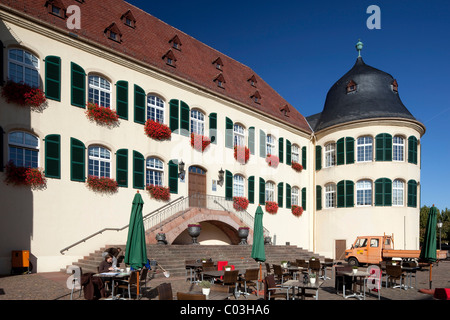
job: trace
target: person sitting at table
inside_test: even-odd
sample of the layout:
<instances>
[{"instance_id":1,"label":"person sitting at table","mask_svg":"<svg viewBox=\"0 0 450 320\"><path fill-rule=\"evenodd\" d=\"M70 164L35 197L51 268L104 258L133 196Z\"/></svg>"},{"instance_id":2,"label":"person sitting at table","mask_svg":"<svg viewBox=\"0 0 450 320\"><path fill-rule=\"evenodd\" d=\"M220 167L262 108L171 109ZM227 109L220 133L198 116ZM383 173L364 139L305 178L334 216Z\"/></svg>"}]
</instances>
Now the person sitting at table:
<instances>
[{"instance_id":1,"label":"person sitting at table","mask_svg":"<svg viewBox=\"0 0 450 320\"><path fill-rule=\"evenodd\" d=\"M110 248L109 248L102 253L102 257L104 257L108 254L110 254L111 255L113 259L112 266L115 268L117 268L120 263L122 262L124 257L122 253L122 255L120 255L122 250L120 247L116 248L112 247Z\"/></svg>"},{"instance_id":2,"label":"person sitting at table","mask_svg":"<svg viewBox=\"0 0 450 320\"><path fill-rule=\"evenodd\" d=\"M109 254L105 256L104 260L100 263L99 268L99 273L102 273L112 271L114 270L114 268L112 264L113 262L113 256Z\"/></svg>"}]
</instances>

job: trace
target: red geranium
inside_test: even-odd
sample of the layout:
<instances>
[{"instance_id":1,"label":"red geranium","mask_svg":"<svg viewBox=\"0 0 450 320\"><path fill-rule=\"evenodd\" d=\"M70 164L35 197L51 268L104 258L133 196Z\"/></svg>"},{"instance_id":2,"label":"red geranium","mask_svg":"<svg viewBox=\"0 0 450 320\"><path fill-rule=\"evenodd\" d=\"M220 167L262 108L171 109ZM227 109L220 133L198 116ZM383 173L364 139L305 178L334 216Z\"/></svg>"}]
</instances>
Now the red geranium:
<instances>
[{"instance_id":1,"label":"red geranium","mask_svg":"<svg viewBox=\"0 0 450 320\"><path fill-rule=\"evenodd\" d=\"M2 89L2 95L8 103L15 103L21 106L28 106L32 108L38 108L42 106L46 101L45 95L41 89L34 88L27 84L23 83L18 83L11 81L7 81Z\"/></svg>"},{"instance_id":2,"label":"red geranium","mask_svg":"<svg viewBox=\"0 0 450 320\"><path fill-rule=\"evenodd\" d=\"M205 136L193 133L191 133L191 138L190 143L191 145L195 150L203 152L206 148L211 142L209 138Z\"/></svg>"},{"instance_id":3,"label":"red geranium","mask_svg":"<svg viewBox=\"0 0 450 320\"><path fill-rule=\"evenodd\" d=\"M295 171L300 172L303 170L303 166L299 163L295 162L293 162L292 161L291 166Z\"/></svg>"},{"instance_id":4,"label":"red geranium","mask_svg":"<svg viewBox=\"0 0 450 320\"><path fill-rule=\"evenodd\" d=\"M243 197L233 197L233 205L234 209L238 211L242 211L246 210L249 204L249 200L247 198Z\"/></svg>"},{"instance_id":5,"label":"red geranium","mask_svg":"<svg viewBox=\"0 0 450 320\"><path fill-rule=\"evenodd\" d=\"M267 162L269 166L276 168L277 167L279 163L279 159L278 157L274 155L268 154L266 158L266 162Z\"/></svg>"},{"instance_id":6,"label":"red geranium","mask_svg":"<svg viewBox=\"0 0 450 320\"><path fill-rule=\"evenodd\" d=\"M158 140L167 140L171 138L171 132L170 128L166 125L158 122L151 119L148 119L145 124L144 129L147 136L153 139Z\"/></svg>"},{"instance_id":7,"label":"red geranium","mask_svg":"<svg viewBox=\"0 0 450 320\"><path fill-rule=\"evenodd\" d=\"M87 186L92 190L97 192L106 193L113 193L117 192L118 188L118 183L113 179L106 177L98 177L90 175L89 174L87 181Z\"/></svg>"},{"instance_id":8,"label":"red geranium","mask_svg":"<svg viewBox=\"0 0 450 320\"><path fill-rule=\"evenodd\" d=\"M266 211L270 214L276 214L278 210L278 206L277 202L270 201L266 201L265 203L265 207Z\"/></svg>"},{"instance_id":9,"label":"red geranium","mask_svg":"<svg viewBox=\"0 0 450 320\"><path fill-rule=\"evenodd\" d=\"M248 162L250 155L249 148L248 148L245 146L234 146L234 157L238 162L242 164L246 164Z\"/></svg>"},{"instance_id":10,"label":"red geranium","mask_svg":"<svg viewBox=\"0 0 450 320\"><path fill-rule=\"evenodd\" d=\"M292 205L291 210L292 214L297 217L300 217L302 215L303 211L304 211L302 207L297 205Z\"/></svg>"},{"instance_id":11,"label":"red geranium","mask_svg":"<svg viewBox=\"0 0 450 320\"><path fill-rule=\"evenodd\" d=\"M154 185L147 185L146 189L148 190L150 194L154 199L167 201L170 200L170 189L167 187L160 186Z\"/></svg>"},{"instance_id":12,"label":"red geranium","mask_svg":"<svg viewBox=\"0 0 450 320\"><path fill-rule=\"evenodd\" d=\"M44 188L46 185L46 179L43 173L40 169L36 168L30 168L17 166L10 160L5 167L5 183L8 184L30 186L34 189Z\"/></svg>"},{"instance_id":13,"label":"red geranium","mask_svg":"<svg viewBox=\"0 0 450 320\"><path fill-rule=\"evenodd\" d=\"M111 108L100 106L96 103L88 102L87 105L87 109L86 114L88 118L92 121L96 121L97 123L101 125L112 126L117 124L119 120L118 116L115 110L112 110Z\"/></svg>"}]
</instances>

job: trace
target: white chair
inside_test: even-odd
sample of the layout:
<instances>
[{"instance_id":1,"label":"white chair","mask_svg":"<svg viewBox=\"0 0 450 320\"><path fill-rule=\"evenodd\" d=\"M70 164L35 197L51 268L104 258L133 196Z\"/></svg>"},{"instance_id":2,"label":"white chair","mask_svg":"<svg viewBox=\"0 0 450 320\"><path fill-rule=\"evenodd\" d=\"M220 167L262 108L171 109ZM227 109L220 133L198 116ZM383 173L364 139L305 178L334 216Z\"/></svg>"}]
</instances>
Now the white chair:
<instances>
[{"instance_id":1,"label":"white chair","mask_svg":"<svg viewBox=\"0 0 450 320\"><path fill-rule=\"evenodd\" d=\"M81 276L82 272L80 267L72 265L71 265L67 267L66 273L71 274L67 280L66 282L67 288L71 290L71 301L73 298L73 294L74 290L80 290L79 293L80 298L81 296L82 289L81 282Z\"/></svg>"},{"instance_id":2,"label":"white chair","mask_svg":"<svg viewBox=\"0 0 450 320\"><path fill-rule=\"evenodd\" d=\"M368 290L375 289L376 289L378 293L378 300L380 300L380 293L382 284L382 273L380 267L379 267L375 265L370 265L367 269L367 271L370 275L365 280L366 283L365 288L370 289ZM365 301L365 297L366 291L364 288L364 299Z\"/></svg>"}]
</instances>

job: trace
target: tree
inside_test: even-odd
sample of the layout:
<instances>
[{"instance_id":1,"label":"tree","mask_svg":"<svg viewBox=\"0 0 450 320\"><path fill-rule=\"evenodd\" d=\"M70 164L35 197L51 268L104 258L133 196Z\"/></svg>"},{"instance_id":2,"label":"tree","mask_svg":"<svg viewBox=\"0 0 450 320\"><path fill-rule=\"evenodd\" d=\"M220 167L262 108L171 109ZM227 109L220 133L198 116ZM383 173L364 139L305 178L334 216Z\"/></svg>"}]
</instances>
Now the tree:
<instances>
[{"instance_id":1,"label":"tree","mask_svg":"<svg viewBox=\"0 0 450 320\"><path fill-rule=\"evenodd\" d=\"M441 232L441 239L442 243L448 243L450 239L450 211L447 207L445 210L438 210L437 221L442 221L443 225ZM426 206L422 206L420 210L420 241L422 244L423 240L424 235L430 207ZM439 229L437 229L437 237L438 237L437 241L439 241Z\"/></svg>"}]
</instances>

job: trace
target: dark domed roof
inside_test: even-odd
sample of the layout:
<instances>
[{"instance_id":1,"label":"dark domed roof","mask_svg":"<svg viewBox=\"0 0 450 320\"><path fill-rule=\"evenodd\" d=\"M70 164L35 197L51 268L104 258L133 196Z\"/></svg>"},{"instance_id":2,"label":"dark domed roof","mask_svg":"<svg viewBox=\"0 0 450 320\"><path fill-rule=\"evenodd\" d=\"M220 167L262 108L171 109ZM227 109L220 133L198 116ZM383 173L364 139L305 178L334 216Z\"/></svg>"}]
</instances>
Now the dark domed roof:
<instances>
[{"instance_id":1,"label":"dark domed roof","mask_svg":"<svg viewBox=\"0 0 450 320\"><path fill-rule=\"evenodd\" d=\"M358 57L354 66L341 78L332 86L327 95L323 111L320 113L307 118L314 131L318 131L334 125L345 123L358 120L378 118L400 118L416 120L403 104L399 97L396 86L398 85L395 80L391 75L365 64L361 57Z\"/></svg>"}]
</instances>

